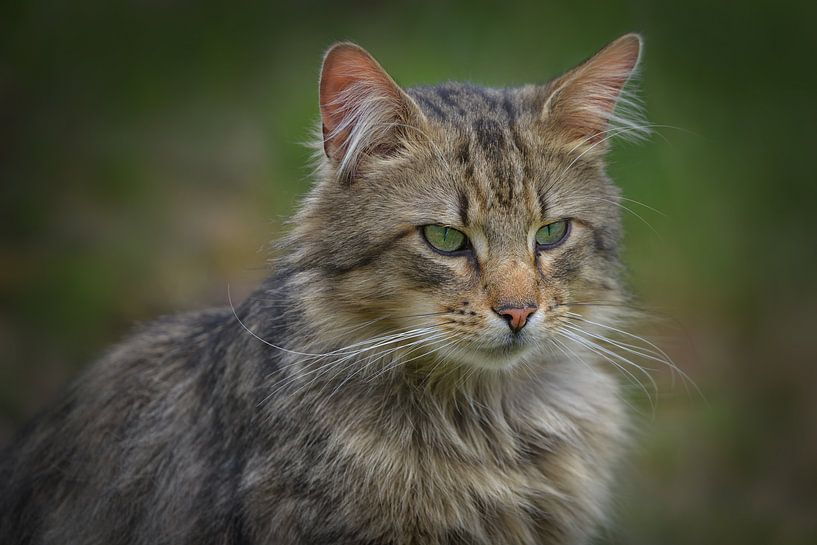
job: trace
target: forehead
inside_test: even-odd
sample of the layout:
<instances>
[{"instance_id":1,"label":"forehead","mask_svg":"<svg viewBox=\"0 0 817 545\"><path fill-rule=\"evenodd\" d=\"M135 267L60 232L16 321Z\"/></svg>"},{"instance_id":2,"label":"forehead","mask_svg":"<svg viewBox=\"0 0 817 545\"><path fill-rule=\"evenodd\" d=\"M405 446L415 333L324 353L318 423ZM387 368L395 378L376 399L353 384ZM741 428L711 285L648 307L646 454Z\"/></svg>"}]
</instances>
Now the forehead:
<instances>
[{"instance_id":1,"label":"forehead","mask_svg":"<svg viewBox=\"0 0 817 545\"><path fill-rule=\"evenodd\" d=\"M575 190L570 176L564 170L564 161L548 150L545 136L537 119L542 106L540 97L533 87L493 89L457 83L406 90L423 111L434 134L435 144L443 154L451 176L444 177L450 189L448 197L455 193L457 211L461 224L481 223L485 227L500 223L504 230L518 224L519 229L527 230L532 221L548 219L569 212L553 210L559 201L567 202L563 195Z\"/></svg>"}]
</instances>

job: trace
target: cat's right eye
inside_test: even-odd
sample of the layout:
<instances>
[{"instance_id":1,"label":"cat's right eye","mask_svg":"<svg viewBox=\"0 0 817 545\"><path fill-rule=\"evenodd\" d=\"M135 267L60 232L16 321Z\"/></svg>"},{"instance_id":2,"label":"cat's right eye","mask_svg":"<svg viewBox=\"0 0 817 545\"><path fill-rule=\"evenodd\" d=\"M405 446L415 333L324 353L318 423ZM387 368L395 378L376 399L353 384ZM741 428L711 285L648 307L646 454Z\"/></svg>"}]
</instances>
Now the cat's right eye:
<instances>
[{"instance_id":1,"label":"cat's right eye","mask_svg":"<svg viewBox=\"0 0 817 545\"><path fill-rule=\"evenodd\" d=\"M422 227L422 232L425 239L432 248L440 252L448 254L464 250L468 247L468 239L464 233L453 228L440 225L426 225Z\"/></svg>"}]
</instances>

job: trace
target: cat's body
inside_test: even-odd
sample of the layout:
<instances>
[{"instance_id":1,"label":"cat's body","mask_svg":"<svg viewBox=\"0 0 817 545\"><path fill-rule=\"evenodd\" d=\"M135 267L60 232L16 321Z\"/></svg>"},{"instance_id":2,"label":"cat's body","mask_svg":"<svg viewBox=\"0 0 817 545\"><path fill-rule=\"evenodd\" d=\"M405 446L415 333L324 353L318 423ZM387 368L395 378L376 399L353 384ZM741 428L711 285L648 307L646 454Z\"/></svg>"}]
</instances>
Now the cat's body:
<instances>
[{"instance_id":1,"label":"cat's body","mask_svg":"<svg viewBox=\"0 0 817 545\"><path fill-rule=\"evenodd\" d=\"M546 344L552 329L572 319L606 324L623 297L619 283L617 192L605 176L599 148L609 117L598 131L570 107L576 83L626 56L626 77L616 68L615 97L638 60L638 38L622 37L581 68L546 86L498 90L451 84L400 92L367 54L348 44L332 49L324 66L321 98L326 156L315 187L283 245L276 273L237 308L162 319L121 344L88 371L56 407L30 425L0 460L0 543L144 544L431 545L583 543L603 518L613 469L627 427L615 379L576 346L561 352ZM438 247L428 224L453 226L467 234L466 243L451 251ZM540 243L540 225L567 217L560 241Z\"/></svg>"}]
</instances>

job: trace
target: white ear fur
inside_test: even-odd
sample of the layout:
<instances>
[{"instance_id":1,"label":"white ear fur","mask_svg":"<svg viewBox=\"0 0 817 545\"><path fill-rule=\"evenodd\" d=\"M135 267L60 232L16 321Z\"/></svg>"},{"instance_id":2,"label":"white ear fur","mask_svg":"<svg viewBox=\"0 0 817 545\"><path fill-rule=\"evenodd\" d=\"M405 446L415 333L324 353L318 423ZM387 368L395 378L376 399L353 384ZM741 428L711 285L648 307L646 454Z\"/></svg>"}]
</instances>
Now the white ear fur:
<instances>
[{"instance_id":1,"label":"white ear fur","mask_svg":"<svg viewBox=\"0 0 817 545\"><path fill-rule=\"evenodd\" d=\"M324 153L335 162L339 179L351 181L360 162L368 154L382 152L397 144L396 129L412 122L420 115L411 98L406 95L370 54L357 45L349 43L342 43L332 46L325 56L321 74L320 89L320 104Z\"/></svg>"},{"instance_id":2,"label":"white ear fur","mask_svg":"<svg viewBox=\"0 0 817 545\"><path fill-rule=\"evenodd\" d=\"M549 85L550 92L542 111L543 119L557 128L578 148L597 148L603 152L607 140L615 136L636 140L646 137L650 132L644 121L642 108L636 96L627 85L637 72L642 46L642 38L636 34L627 34L612 42L587 61L558 78Z\"/></svg>"}]
</instances>

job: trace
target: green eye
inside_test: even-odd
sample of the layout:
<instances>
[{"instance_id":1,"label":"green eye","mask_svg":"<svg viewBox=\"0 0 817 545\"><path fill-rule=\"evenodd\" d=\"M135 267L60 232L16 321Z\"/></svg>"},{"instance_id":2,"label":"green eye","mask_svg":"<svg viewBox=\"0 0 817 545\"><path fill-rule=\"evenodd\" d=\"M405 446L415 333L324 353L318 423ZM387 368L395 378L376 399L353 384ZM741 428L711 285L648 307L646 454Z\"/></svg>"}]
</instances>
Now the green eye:
<instances>
[{"instance_id":1,"label":"green eye","mask_svg":"<svg viewBox=\"0 0 817 545\"><path fill-rule=\"evenodd\" d=\"M569 224L568 220L562 220L545 225L540 228L535 235L536 245L541 248L550 248L555 246L565 239L569 230Z\"/></svg>"},{"instance_id":2,"label":"green eye","mask_svg":"<svg viewBox=\"0 0 817 545\"><path fill-rule=\"evenodd\" d=\"M464 249L467 245L468 241L467 237L461 232L452 228L439 225L427 225L422 228L423 234L427 242L434 248L442 252L449 253Z\"/></svg>"}]
</instances>

